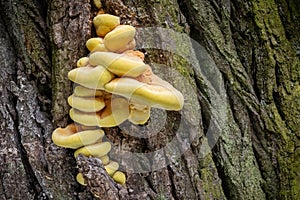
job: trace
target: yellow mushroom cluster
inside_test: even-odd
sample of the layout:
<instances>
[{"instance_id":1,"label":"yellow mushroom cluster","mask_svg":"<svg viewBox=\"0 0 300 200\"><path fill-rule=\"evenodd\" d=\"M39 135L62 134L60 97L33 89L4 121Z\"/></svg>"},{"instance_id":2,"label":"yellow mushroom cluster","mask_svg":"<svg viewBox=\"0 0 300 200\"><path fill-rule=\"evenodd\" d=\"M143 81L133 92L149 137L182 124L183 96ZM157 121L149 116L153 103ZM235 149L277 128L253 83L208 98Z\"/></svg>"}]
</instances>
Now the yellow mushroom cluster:
<instances>
[{"instance_id":1,"label":"yellow mushroom cluster","mask_svg":"<svg viewBox=\"0 0 300 200\"><path fill-rule=\"evenodd\" d=\"M120 18L109 14L99 14L93 20L98 37L89 39L86 43L86 47L90 51L90 55L79 59L77 63L77 67L68 73L68 78L76 84L73 94L68 99L68 103L71 107L69 114L74 123L64 128L57 128L52 135L52 139L55 144L62 147L76 149L74 155L76 158L79 154L96 157L102 160L104 166L108 174L117 182L121 184L125 184L126 178L124 172L118 171L119 164L107 157L112 145L108 142L103 140L105 134L101 127L112 127L117 126L127 120L134 124L144 124L149 120L151 107L161 108L167 110L178 110L182 109L184 101L182 94L167 82L161 79L153 73L150 66L144 63L144 53L134 50L135 46L135 38L136 30L133 26L120 24ZM84 185L84 177L79 173L76 178L78 182Z\"/></svg>"}]
</instances>

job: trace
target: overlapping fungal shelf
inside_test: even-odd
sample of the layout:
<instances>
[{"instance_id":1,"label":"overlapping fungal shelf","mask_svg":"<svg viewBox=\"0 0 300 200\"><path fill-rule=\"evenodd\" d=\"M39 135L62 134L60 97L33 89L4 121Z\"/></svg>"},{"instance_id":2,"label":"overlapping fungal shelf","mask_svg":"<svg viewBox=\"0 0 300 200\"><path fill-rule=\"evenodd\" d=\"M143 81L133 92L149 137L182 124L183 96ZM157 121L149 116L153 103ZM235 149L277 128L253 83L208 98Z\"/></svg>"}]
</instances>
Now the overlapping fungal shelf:
<instances>
[{"instance_id":1,"label":"overlapping fungal shelf","mask_svg":"<svg viewBox=\"0 0 300 200\"><path fill-rule=\"evenodd\" d=\"M150 66L144 63L144 53L134 50L135 46L135 36L136 30L133 26L127 25L120 25L120 18L109 14L99 14L93 20L96 32L99 37L91 38L86 42L86 46L90 52L90 55L79 59L77 63L77 67L68 73L68 78L76 84L73 94L68 98L68 102L71 107L69 114L74 123L70 124L64 128L59 128L55 129L52 135L52 139L55 144L62 147L76 149L74 154L75 158L80 154L87 156L92 156L101 159L104 166L108 174L118 183L124 185L126 181L125 173L118 171L120 165L109 157L109 152L111 148L110 142L102 140L105 134L101 127L115 127L127 120L134 124L145 124L148 120L150 116L150 108L154 107L169 110L180 110L183 106L184 101L181 93L170 84L153 74ZM79 183L85 186L85 180L80 172L76 178Z\"/></svg>"}]
</instances>

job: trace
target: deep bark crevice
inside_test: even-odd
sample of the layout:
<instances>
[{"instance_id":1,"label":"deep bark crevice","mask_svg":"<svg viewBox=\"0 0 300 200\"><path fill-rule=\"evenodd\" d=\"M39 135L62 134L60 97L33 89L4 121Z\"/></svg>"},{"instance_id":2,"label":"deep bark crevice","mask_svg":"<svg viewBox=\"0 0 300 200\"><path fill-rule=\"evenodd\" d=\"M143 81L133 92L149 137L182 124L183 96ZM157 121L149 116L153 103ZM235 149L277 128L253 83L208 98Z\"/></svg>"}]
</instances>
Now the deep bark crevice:
<instances>
[{"instance_id":1,"label":"deep bark crevice","mask_svg":"<svg viewBox=\"0 0 300 200\"><path fill-rule=\"evenodd\" d=\"M172 196L174 200L180 200L180 198L178 198L176 191L176 189L172 174L172 168L169 166L167 166L169 178L171 184L171 188L170 188Z\"/></svg>"}]
</instances>

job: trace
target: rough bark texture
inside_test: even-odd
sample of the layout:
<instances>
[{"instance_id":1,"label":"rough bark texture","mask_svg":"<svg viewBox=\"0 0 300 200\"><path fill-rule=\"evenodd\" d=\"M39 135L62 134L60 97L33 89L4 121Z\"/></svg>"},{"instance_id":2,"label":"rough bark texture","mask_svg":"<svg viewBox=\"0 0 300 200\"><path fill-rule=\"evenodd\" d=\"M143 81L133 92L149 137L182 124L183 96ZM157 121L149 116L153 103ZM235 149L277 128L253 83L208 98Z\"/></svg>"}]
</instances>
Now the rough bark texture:
<instances>
[{"instance_id":1,"label":"rough bark texture","mask_svg":"<svg viewBox=\"0 0 300 200\"><path fill-rule=\"evenodd\" d=\"M300 199L300 125L300 61L300 6L297 0L254 0L250 1L232 0L168 0L135 1L119 0L102 0L103 9L107 12L122 17L122 23L131 24L138 28L147 27L159 27L173 30L181 36L169 34L164 38L160 28L153 32L139 29L137 39L141 51L146 52L146 62L163 64L179 72L178 76L171 76L166 68L155 67L154 72L178 87L185 94L186 108L183 112L165 112L166 123L154 136L151 127L135 130L137 128L126 123L126 130L150 136L142 139L134 136L119 128L104 129L108 137L120 149L136 152L153 152L163 147L174 138L181 144L192 144L181 156L169 156L169 152L177 152L179 147L172 147L164 152L164 157L157 156L153 163L170 163L166 167L143 173L127 172L127 183L125 187L116 184L105 172L99 160L80 156L76 161L71 150L55 146L51 140L51 134L54 128L69 124L67 97L72 93L72 84L67 78L68 71L75 67L77 59L88 54L84 44L87 39L96 35L91 21L98 11L90 0L55 0L49 1L11 0L7 1L1 0L0 5L0 73L0 122L0 199L93 199L98 197L105 199ZM82 172L87 181L88 187L80 186L74 179L78 171ZM184 134L177 135L176 131L180 129L179 124L185 129ZM215 105L218 96L222 96L222 105ZM153 127L162 127L158 120L153 122ZM143 46L143 42L155 45L156 48ZM122 156L123 164L126 164L126 154ZM215 112L215 107L220 108L223 112ZM193 64L200 65L202 70L197 69ZM141 170L150 166L139 166ZM169 51L171 46L176 52ZM182 81L182 77L188 81Z\"/></svg>"}]
</instances>

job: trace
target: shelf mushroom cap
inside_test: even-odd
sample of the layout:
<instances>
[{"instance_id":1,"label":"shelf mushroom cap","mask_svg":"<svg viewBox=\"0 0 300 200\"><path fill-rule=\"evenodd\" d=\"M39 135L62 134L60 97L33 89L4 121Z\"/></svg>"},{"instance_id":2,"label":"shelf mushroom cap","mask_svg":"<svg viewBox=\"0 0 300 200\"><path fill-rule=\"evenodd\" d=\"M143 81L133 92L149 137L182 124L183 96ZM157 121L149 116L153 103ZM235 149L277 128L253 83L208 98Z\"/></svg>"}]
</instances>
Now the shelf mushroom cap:
<instances>
[{"instance_id":1,"label":"shelf mushroom cap","mask_svg":"<svg viewBox=\"0 0 300 200\"><path fill-rule=\"evenodd\" d=\"M116 171L112 177L114 180L116 182L122 185L124 185L126 182L126 177L124 173L120 171Z\"/></svg>"},{"instance_id":2,"label":"shelf mushroom cap","mask_svg":"<svg viewBox=\"0 0 300 200\"><path fill-rule=\"evenodd\" d=\"M105 156L100 157L100 161L101 160L103 165L107 165L108 164L110 160L108 155L103 155Z\"/></svg>"},{"instance_id":3,"label":"shelf mushroom cap","mask_svg":"<svg viewBox=\"0 0 300 200\"><path fill-rule=\"evenodd\" d=\"M68 104L72 107L77 109L81 111L88 112L96 112L101 110L105 107L105 103L103 98L101 97L81 97L75 96L74 94L68 97Z\"/></svg>"},{"instance_id":4,"label":"shelf mushroom cap","mask_svg":"<svg viewBox=\"0 0 300 200\"><path fill-rule=\"evenodd\" d=\"M134 39L136 31L134 27L129 25L120 25L105 35L104 40L104 44L107 49L112 52L122 52L126 50L131 50L135 48L135 41Z\"/></svg>"},{"instance_id":5,"label":"shelf mushroom cap","mask_svg":"<svg viewBox=\"0 0 300 200\"><path fill-rule=\"evenodd\" d=\"M73 93L75 96L82 97L100 97L104 95L105 91L101 90L87 88L79 85L75 87Z\"/></svg>"},{"instance_id":6,"label":"shelf mushroom cap","mask_svg":"<svg viewBox=\"0 0 300 200\"><path fill-rule=\"evenodd\" d=\"M118 169L119 168L119 164L118 163L114 161L110 161L107 165L104 166L105 169L110 176L114 176L113 175Z\"/></svg>"},{"instance_id":7,"label":"shelf mushroom cap","mask_svg":"<svg viewBox=\"0 0 300 200\"><path fill-rule=\"evenodd\" d=\"M95 17L94 16L93 22L96 29L96 32L98 36L102 37L106 35L109 32L119 25L120 25L120 18L116 16L108 14L100 14Z\"/></svg>"},{"instance_id":8,"label":"shelf mushroom cap","mask_svg":"<svg viewBox=\"0 0 300 200\"><path fill-rule=\"evenodd\" d=\"M86 126L98 126L100 119L100 117L98 113L94 112L83 112L73 108L71 108L69 112L69 115L70 117L73 121Z\"/></svg>"},{"instance_id":9,"label":"shelf mushroom cap","mask_svg":"<svg viewBox=\"0 0 300 200\"><path fill-rule=\"evenodd\" d=\"M85 145L87 145L92 144L96 142L104 136L104 134L103 130L99 129L82 131L78 132L77 131L76 125L74 123L69 125L65 128L56 128L52 134L52 141L58 146L69 148L76 149Z\"/></svg>"},{"instance_id":10,"label":"shelf mushroom cap","mask_svg":"<svg viewBox=\"0 0 300 200\"><path fill-rule=\"evenodd\" d=\"M90 52L99 51L104 52L108 51L105 46L104 43L103 38L98 37L96 38L90 38L88 41L87 39L86 46Z\"/></svg>"},{"instance_id":11,"label":"shelf mushroom cap","mask_svg":"<svg viewBox=\"0 0 300 200\"><path fill-rule=\"evenodd\" d=\"M129 115L129 107L128 100L118 97L114 97L110 100L112 101L107 101L106 106L103 110L100 115L99 126L102 127L112 127L120 125L122 123L128 119Z\"/></svg>"},{"instance_id":12,"label":"shelf mushroom cap","mask_svg":"<svg viewBox=\"0 0 300 200\"><path fill-rule=\"evenodd\" d=\"M76 178L77 182L84 186L86 186L87 185L84 178L82 173L78 173L76 176Z\"/></svg>"},{"instance_id":13,"label":"shelf mushroom cap","mask_svg":"<svg viewBox=\"0 0 300 200\"><path fill-rule=\"evenodd\" d=\"M76 68L72 70L68 73L68 78L72 81L81 85L88 88L98 89L102 89L104 88L104 84L108 82L114 78L114 75L110 72L100 65L95 66L97 67L90 67L88 66L84 67Z\"/></svg>"},{"instance_id":14,"label":"shelf mushroom cap","mask_svg":"<svg viewBox=\"0 0 300 200\"><path fill-rule=\"evenodd\" d=\"M83 57L79 59L78 58L77 64L76 62L77 67L82 67L87 65L88 63L89 58L87 57Z\"/></svg>"},{"instance_id":15,"label":"shelf mushroom cap","mask_svg":"<svg viewBox=\"0 0 300 200\"><path fill-rule=\"evenodd\" d=\"M70 109L69 114L72 120L78 123L82 124L86 126L112 127L117 126L124 122L124 121L128 119L129 113L129 107L128 102L126 99L118 97L114 97L111 101L107 101L105 105L106 105L104 109L99 112L83 112L79 110L72 108Z\"/></svg>"},{"instance_id":16,"label":"shelf mushroom cap","mask_svg":"<svg viewBox=\"0 0 300 200\"><path fill-rule=\"evenodd\" d=\"M111 144L108 142L101 142L94 144L85 146L78 149L74 152L74 157L77 158L79 154L83 154L85 156L93 156L99 158L100 158L108 154L108 153L111 149Z\"/></svg>"},{"instance_id":17,"label":"shelf mushroom cap","mask_svg":"<svg viewBox=\"0 0 300 200\"><path fill-rule=\"evenodd\" d=\"M113 53L114 52L95 52L90 55L89 62L92 66L100 65L104 66L108 70L114 74L118 76L123 76L136 77L142 74L148 67L139 57L130 55Z\"/></svg>"},{"instance_id":18,"label":"shelf mushroom cap","mask_svg":"<svg viewBox=\"0 0 300 200\"><path fill-rule=\"evenodd\" d=\"M130 112L128 120L134 124L145 124L147 122L150 117L150 106L143 105L135 103L130 103Z\"/></svg>"},{"instance_id":19,"label":"shelf mushroom cap","mask_svg":"<svg viewBox=\"0 0 300 200\"><path fill-rule=\"evenodd\" d=\"M184 99L181 93L169 84L164 85L160 84L151 85L149 84L143 83L131 78L116 78L111 81L105 85L105 91L122 96L148 106L166 109L167 110L178 110L182 109L183 105Z\"/></svg>"}]
</instances>

